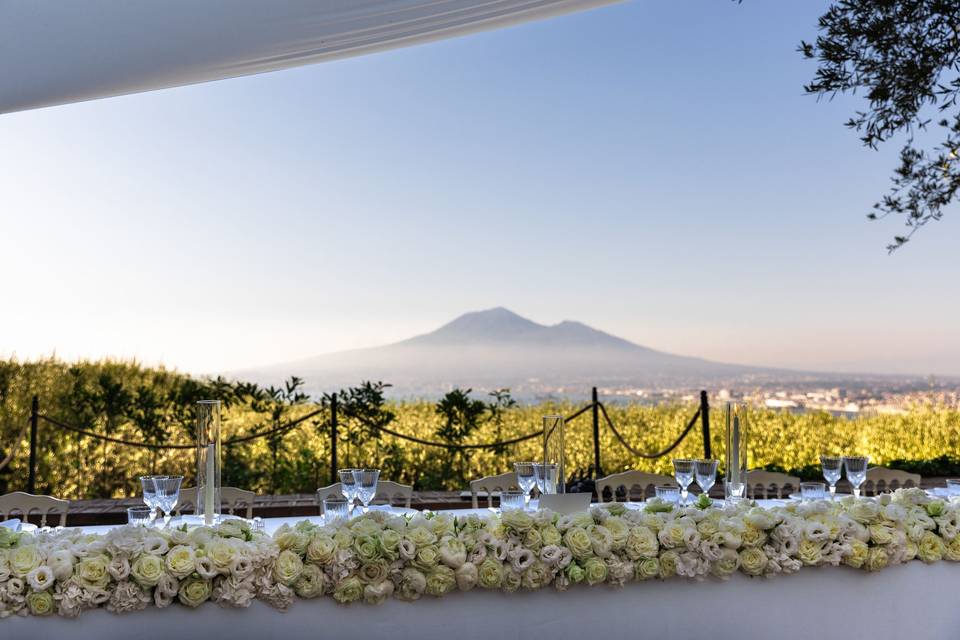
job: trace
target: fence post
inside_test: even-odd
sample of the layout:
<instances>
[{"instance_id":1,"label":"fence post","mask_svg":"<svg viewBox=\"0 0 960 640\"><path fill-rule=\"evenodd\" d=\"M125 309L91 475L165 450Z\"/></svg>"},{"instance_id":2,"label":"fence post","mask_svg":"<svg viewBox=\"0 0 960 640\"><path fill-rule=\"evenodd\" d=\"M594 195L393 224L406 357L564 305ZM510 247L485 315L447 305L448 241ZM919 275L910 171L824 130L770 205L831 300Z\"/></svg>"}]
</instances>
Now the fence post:
<instances>
[{"instance_id":1,"label":"fence post","mask_svg":"<svg viewBox=\"0 0 960 640\"><path fill-rule=\"evenodd\" d=\"M337 483L338 479L337 441L338 439L338 416L337 412L338 404L337 394L335 392L332 397L330 406L331 414L331 484Z\"/></svg>"},{"instance_id":2,"label":"fence post","mask_svg":"<svg viewBox=\"0 0 960 640\"><path fill-rule=\"evenodd\" d=\"M712 459L711 450L709 415L708 395L706 390L701 390L700 397L700 410L702 430L704 453L705 459Z\"/></svg>"},{"instance_id":3,"label":"fence post","mask_svg":"<svg viewBox=\"0 0 960 640\"><path fill-rule=\"evenodd\" d=\"M36 462L39 410L39 400L37 395L33 395L31 406L30 429L30 445L29 458L28 493L33 494L36 492Z\"/></svg>"},{"instance_id":4,"label":"fence post","mask_svg":"<svg viewBox=\"0 0 960 640\"><path fill-rule=\"evenodd\" d=\"M599 478L602 476L599 431L599 413L598 392L596 387L592 387L592 416L594 455L595 478Z\"/></svg>"}]
</instances>

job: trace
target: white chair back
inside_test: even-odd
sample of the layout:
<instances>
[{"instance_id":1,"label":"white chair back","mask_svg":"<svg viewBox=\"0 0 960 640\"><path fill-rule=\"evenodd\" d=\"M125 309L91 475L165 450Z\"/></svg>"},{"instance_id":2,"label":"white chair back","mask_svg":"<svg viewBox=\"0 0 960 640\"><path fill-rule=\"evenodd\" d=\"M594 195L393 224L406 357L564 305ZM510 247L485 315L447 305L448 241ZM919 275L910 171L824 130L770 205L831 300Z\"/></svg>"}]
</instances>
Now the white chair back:
<instances>
[{"instance_id":1,"label":"white chair back","mask_svg":"<svg viewBox=\"0 0 960 640\"><path fill-rule=\"evenodd\" d=\"M231 515L241 515L240 511L243 509L242 517L249 519L253 518L253 507L256 494L252 491L231 487L221 487L221 505L226 507L227 512ZM174 514L179 515L183 512L195 512L197 501L197 487L181 488L178 502L174 509Z\"/></svg>"},{"instance_id":2,"label":"white chair back","mask_svg":"<svg viewBox=\"0 0 960 640\"><path fill-rule=\"evenodd\" d=\"M406 508L410 508L412 502L413 486L386 480L379 480L377 486L377 492L372 503L386 504L393 505L396 500ZM329 497L343 497L341 483L338 482L325 487L319 488L316 493L320 514L323 515L323 508L322 501Z\"/></svg>"},{"instance_id":3,"label":"white chair back","mask_svg":"<svg viewBox=\"0 0 960 640\"><path fill-rule=\"evenodd\" d=\"M866 479L862 487L864 495L876 495L893 491L898 488L913 487L920 487L922 479L921 475L879 466L867 469Z\"/></svg>"},{"instance_id":4,"label":"white chair back","mask_svg":"<svg viewBox=\"0 0 960 640\"><path fill-rule=\"evenodd\" d=\"M59 513L59 526L66 526L67 515L69 508L69 501L43 495L34 495L19 491L0 496L0 520L10 519L17 513L22 514L22 519L26 522L30 513L39 512L42 527L47 526L48 515L55 515Z\"/></svg>"},{"instance_id":5,"label":"white chair back","mask_svg":"<svg viewBox=\"0 0 960 640\"><path fill-rule=\"evenodd\" d=\"M747 497L753 499L780 498L787 498L793 492L800 492L800 478L783 473L760 470L752 470L747 472Z\"/></svg>"},{"instance_id":6,"label":"white chair back","mask_svg":"<svg viewBox=\"0 0 960 640\"><path fill-rule=\"evenodd\" d=\"M487 504L488 508L493 508L493 493L511 490L520 490L517 482L516 473L511 471L497 475L485 477L470 481L470 488L472 508L476 509L479 508L478 494L482 492L487 496Z\"/></svg>"},{"instance_id":7,"label":"white chair back","mask_svg":"<svg viewBox=\"0 0 960 640\"><path fill-rule=\"evenodd\" d=\"M604 493L609 491L612 502L617 502L617 491L623 487L625 502L631 502L633 498L643 499L648 496L653 496L657 485L676 485L675 479L669 476L632 470L622 472L616 473L607 476L596 481L596 490L599 502L604 502Z\"/></svg>"}]
</instances>

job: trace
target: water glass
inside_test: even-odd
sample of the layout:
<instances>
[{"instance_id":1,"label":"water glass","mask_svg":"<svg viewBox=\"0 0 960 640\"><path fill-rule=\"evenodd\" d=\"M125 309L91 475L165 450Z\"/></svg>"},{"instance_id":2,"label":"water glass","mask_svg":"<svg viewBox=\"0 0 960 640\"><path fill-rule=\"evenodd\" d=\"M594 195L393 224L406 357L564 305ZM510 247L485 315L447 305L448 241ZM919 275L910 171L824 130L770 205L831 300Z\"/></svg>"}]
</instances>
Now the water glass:
<instances>
[{"instance_id":1,"label":"water glass","mask_svg":"<svg viewBox=\"0 0 960 640\"><path fill-rule=\"evenodd\" d=\"M665 502L676 505L680 497L680 491L678 487L670 485L655 486L655 494L656 498Z\"/></svg>"},{"instance_id":2,"label":"water glass","mask_svg":"<svg viewBox=\"0 0 960 640\"><path fill-rule=\"evenodd\" d=\"M946 479L946 485L947 495L950 501L952 502L960 499L960 479Z\"/></svg>"},{"instance_id":3,"label":"water glass","mask_svg":"<svg viewBox=\"0 0 960 640\"><path fill-rule=\"evenodd\" d=\"M380 471L379 469L353 469L356 486L356 494L363 506L363 513L369 512L369 503L375 498Z\"/></svg>"},{"instance_id":4,"label":"water glass","mask_svg":"<svg viewBox=\"0 0 960 640\"><path fill-rule=\"evenodd\" d=\"M502 491L500 495L500 507L501 513L510 510L523 510L525 507L525 503L524 499L525 493L520 491L508 490L510 491Z\"/></svg>"},{"instance_id":5,"label":"water glass","mask_svg":"<svg viewBox=\"0 0 960 640\"><path fill-rule=\"evenodd\" d=\"M339 475L341 486L341 491L348 504L349 511L352 512L358 491L355 472L357 469L348 468L339 470Z\"/></svg>"},{"instance_id":6,"label":"water glass","mask_svg":"<svg viewBox=\"0 0 960 640\"><path fill-rule=\"evenodd\" d=\"M541 494L557 494L557 483L558 465L553 463L548 464L540 463L534 463L535 482L537 487Z\"/></svg>"},{"instance_id":7,"label":"water glass","mask_svg":"<svg viewBox=\"0 0 960 640\"><path fill-rule=\"evenodd\" d=\"M696 461L691 459L674 459L673 464L675 472L675 478L681 492L680 500L682 505L686 505L688 497L688 488L694 478Z\"/></svg>"},{"instance_id":8,"label":"water glass","mask_svg":"<svg viewBox=\"0 0 960 640\"><path fill-rule=\"evenodd\" d=\"M695 464L695 479L697 484L705 495L709 496L709 492L716 482L716 476L719 460L697 460Z\"/></svg>"},{"instance_id":9,"label":"water glass","mask_svg":"<svg viewBox=\"0 0 960 640\"><path fill-rule=\"evenodd\" d=\"M128 522L129 525L140 526L149 526L152 522L155 511L153 508L138 506L127 508Z\"/></svg>"},{"instance_id":10,"label":"water glass","mask_svg":"<svg viewBox=\"0 0 960 640\"><path fill-rule=\"evenodd\" d=\"M333 497L328 497L322 500L324 523L329 524L338 519L348 519L350 515L350 507L352 503L345 498Z\"/></svg>"},{"instance_id":11,"label":"water glass","mask_svg":"<svg viewBox=\"0 0 960 640\"><path fill-rule=\"evenodd\" d=\"M164 526L168 525L171 517L171 513L178 503L183 476L154 476L155 498L159 507L164 515Z\"/></svg>"},{"instance_id":12,"label":"water glass","mask_svg":"<svg viewBox=\"0 0 960 640\"><path fill-rule=\"evenodd\" d=\"M825 498L825 484L821 482L800 482L801 496L801 500L806 501L821 500Z\"/></svg>"},{"instance_id":13,"label":"water glass","mask_svg":"<svg viewBox=\"0 0 960 640\"><path fill-rule=\"evenodd\" d=\"M825 479L829 484L829 489L832 500L835 496L836 492L836 485L841 478L843 467L843 458L839 456L833 456L821 455L820 457L822 468L822 472Z\"/></svg>"},{"instance_id":14,"label":"water glass","mask_svg":"<svg viewBox=\"0 0 960 640\"><path fill-rule=\"evenodd\" d=\"M843 461L847 479L853 487L853 493L855 497L860 497L860 487L866 479L869 457L863 456L844 456Z\"/></svg>"},{"instance_id":15,"label":"water glass","mask_svg":"<svg viewBox=\"0 0 960 640\"><path fill-rule=\"evenodd\" d=\"M528 508L533 488L537 486L534 468L535 463L531 462L515 462L514 467L518 486L524 494L524 507Z\"/></svg>"},{"instance_id":16,"label":"water glass","mask_svg":"<svg viewBox=\"0 0 960 640\"><path fill-rule=\"evenodd\" d=\"M143 494L143 503L150 509L151 513L149 518L151 523L156 519L156 510L158 506L156 498L156 492L154 480L155 476L149 475L139 477Z\"/></svg>"}]
</instances>

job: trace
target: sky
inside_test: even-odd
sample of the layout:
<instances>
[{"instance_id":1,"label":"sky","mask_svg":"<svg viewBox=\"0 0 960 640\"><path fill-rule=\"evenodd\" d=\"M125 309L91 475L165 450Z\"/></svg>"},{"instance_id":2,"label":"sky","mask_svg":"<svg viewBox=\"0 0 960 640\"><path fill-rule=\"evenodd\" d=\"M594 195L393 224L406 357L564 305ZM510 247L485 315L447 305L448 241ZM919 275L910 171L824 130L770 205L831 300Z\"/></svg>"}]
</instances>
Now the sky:
<instances>
[{"instance_id":1,"label":"sky","mask_svg":"<svg viewBox=\"0 0 960 640\"><path fill-rule=\"evenodd\" d=\"M0 271L0 356L129 357L197 373L234 370L389 342L427 332L467 311L503 306L545 325L574 319L655 349L730 362L819 370L960 375L958 206L891 256L884 247L902 228L900 220L868 222L864 214L887 189L898 147L867 150L842 124L861 103L856 97L819 102L801 91L816 67L794 51L800 39L812 39L826 2L636 1L467 37L280 72L0 116Z\"/></svg>"}]
</instances>

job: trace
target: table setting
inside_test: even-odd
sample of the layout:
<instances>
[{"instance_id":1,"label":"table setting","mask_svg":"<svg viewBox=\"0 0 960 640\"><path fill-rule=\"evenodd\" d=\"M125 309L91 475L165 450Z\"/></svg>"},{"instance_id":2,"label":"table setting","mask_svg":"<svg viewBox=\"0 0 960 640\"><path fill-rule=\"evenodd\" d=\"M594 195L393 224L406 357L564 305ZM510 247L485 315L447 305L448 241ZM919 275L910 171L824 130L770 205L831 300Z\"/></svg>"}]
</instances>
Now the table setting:
<instances>
[{"instance_id":1,"label":"table setting","mask_svg":"<svg viewBox=\"0 0 960 640\"><path fill-rule=\"evenodd\" d=\"M709 625L713 638L765 638L773 624L779 638L808 638L811 630L807 616L796 616L795 603L844 601L844 607L818 607L818 624L839 624L853 617L863 631L883 636L921 630L924 638L953 638L960 621L955 585L960 576L960 483L951 480L943 497L912 487L870 498L859 495L868 459L842 456L841 463L855 493L837 495L838 465L824 457L824 483L802 483L797 500L753 500L747 497L746 458L739 443L728 449L722 501L708 497L717 480L719 460L673 459L675 484L655 487L655 496L640 502L611 502L565 511L563 465L555 459L515 464L520 490L503 490L496 509L420 511L373 504L381 472L376 468L340 469L340 495L317 495L321 516L245 519L221 512L216 412L212 406L201 427L196 513L175 516L183 477L155 475L141 477L144 505L129 508L127 525L96 527L0 527L0 627L19 633L93 638L130 637L128 620L137 621L135 638L169 638L164 609L174 606L195 633L213 633L228 623L233 637L315 637L318 630L372 637L447 638L454 628L459 638L524 637L534 631L565 638L605 632L617 638L640 630L665 637L690 637ZM921 605L897 597L878 611L871 601L924 586L929 595ZM745 440L741 424L733 440ZM464 625L473 616L482 623Z\"/></svg>"}]
</instances>

